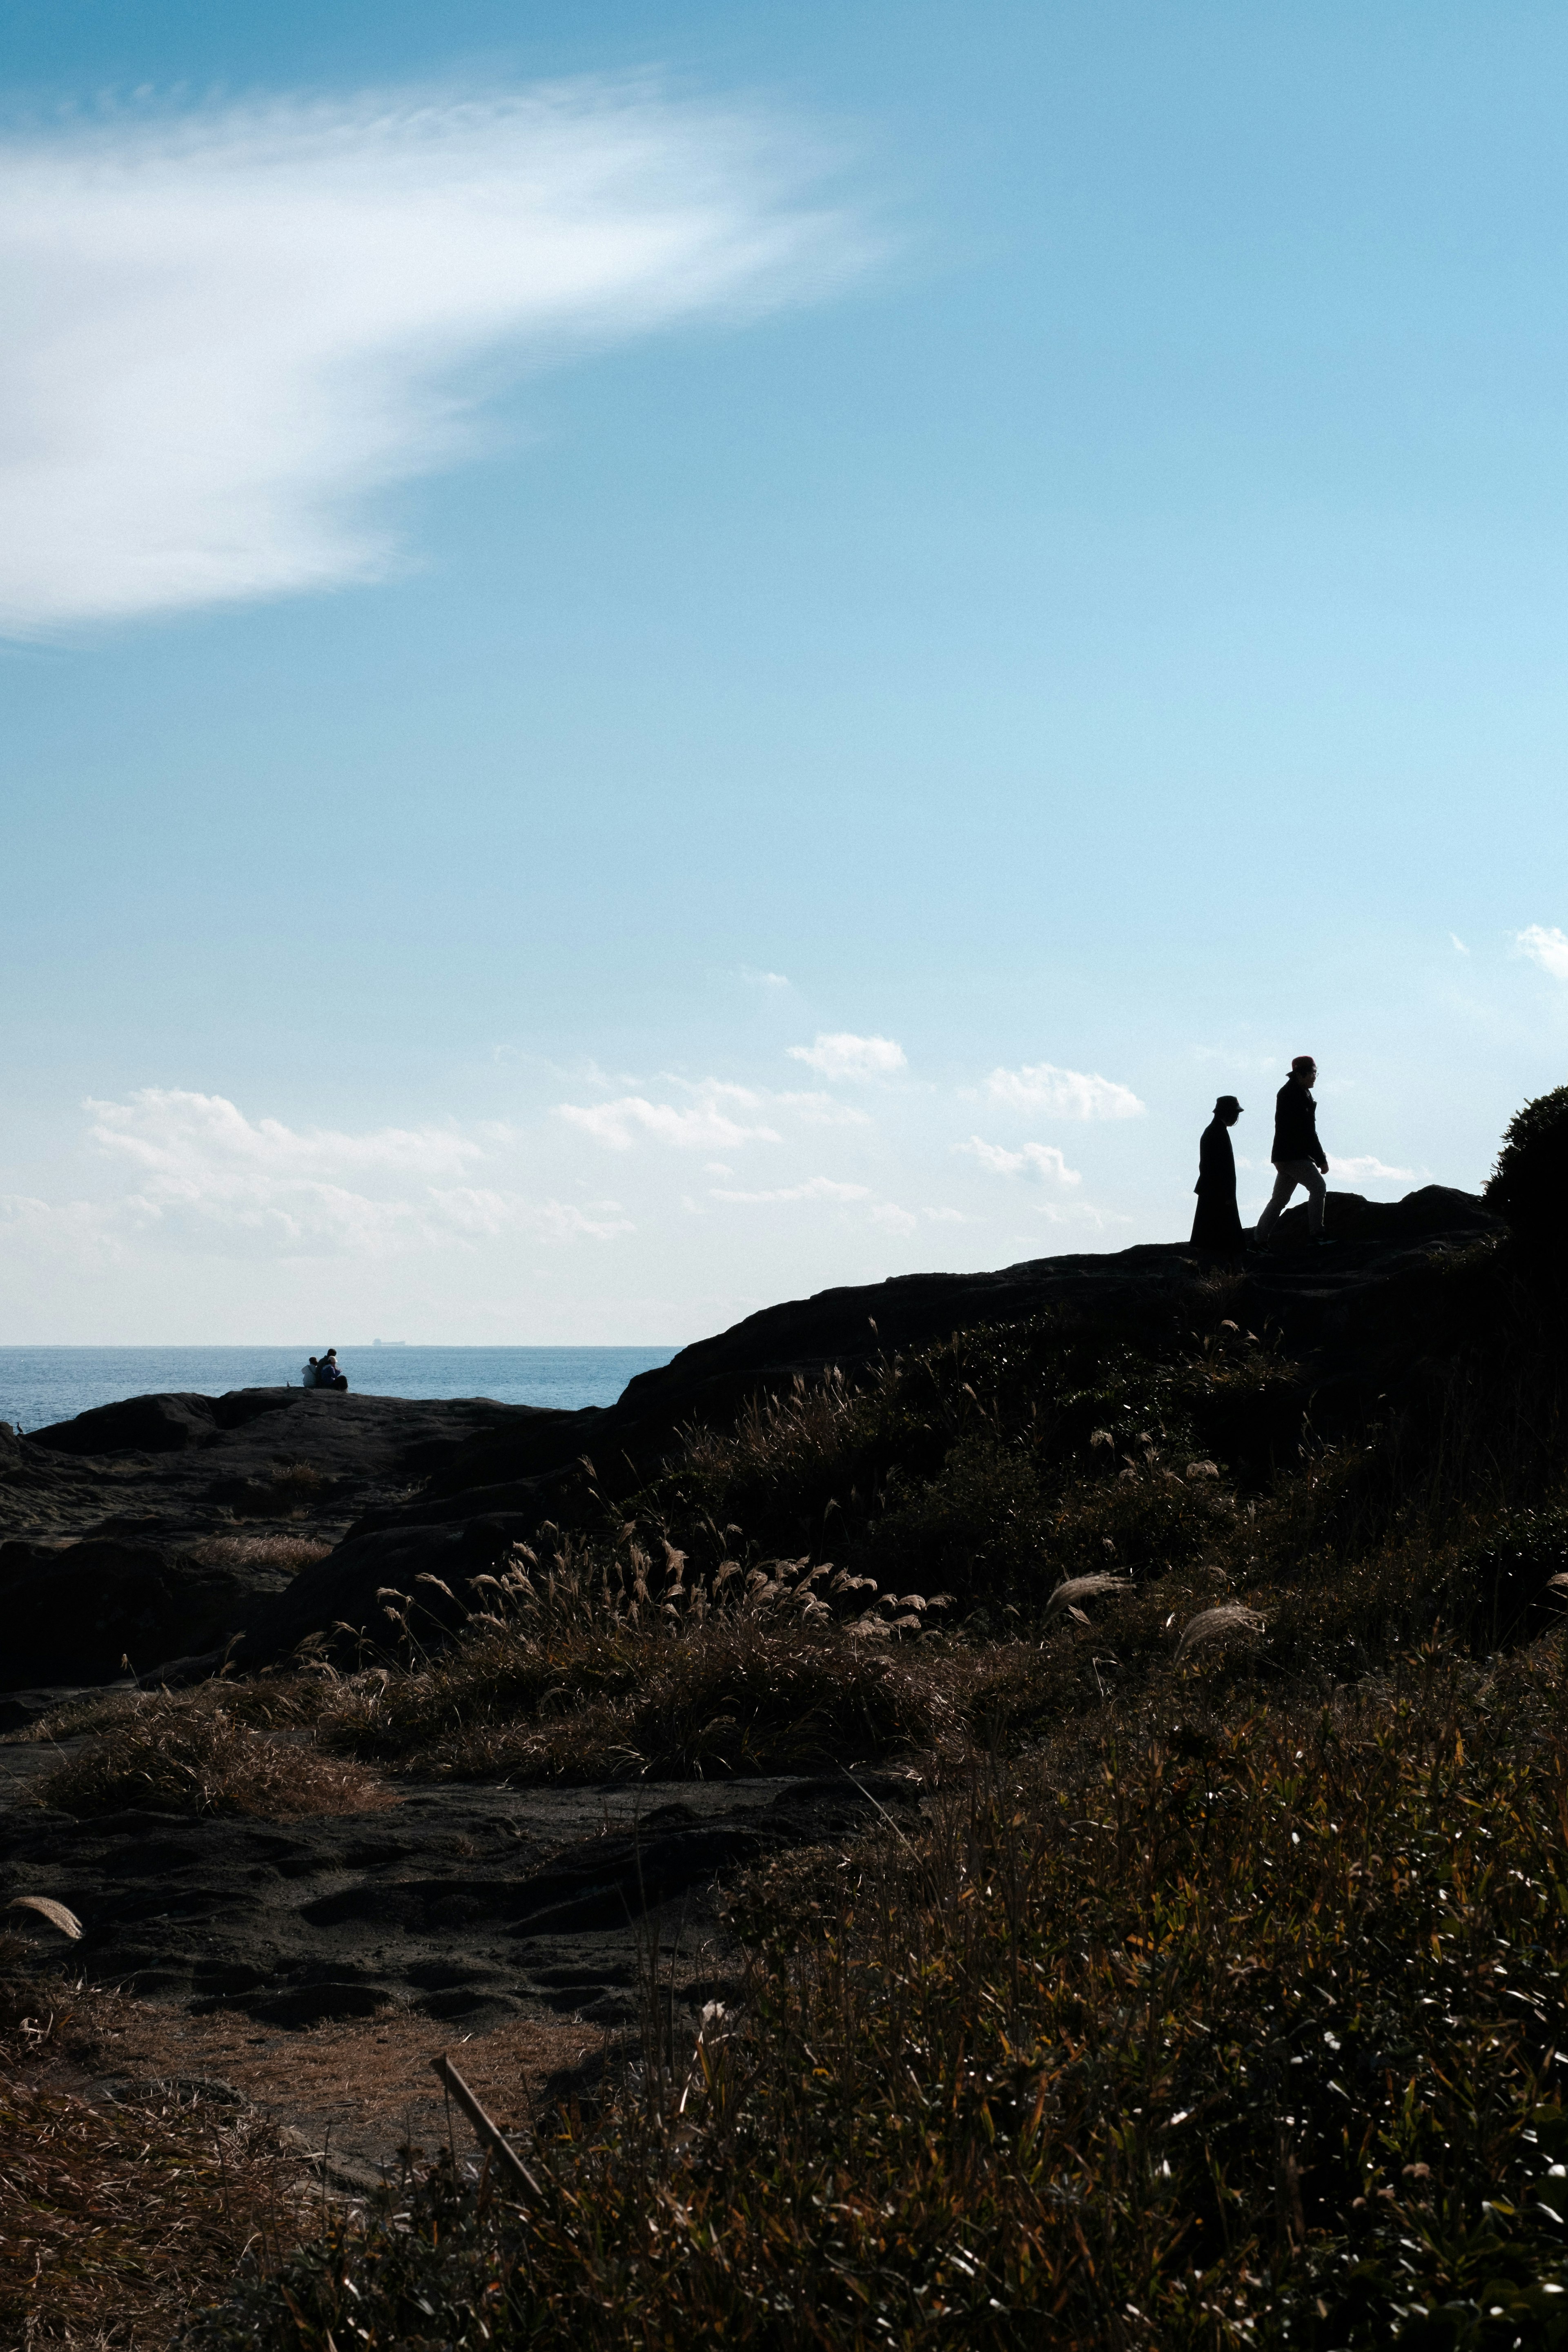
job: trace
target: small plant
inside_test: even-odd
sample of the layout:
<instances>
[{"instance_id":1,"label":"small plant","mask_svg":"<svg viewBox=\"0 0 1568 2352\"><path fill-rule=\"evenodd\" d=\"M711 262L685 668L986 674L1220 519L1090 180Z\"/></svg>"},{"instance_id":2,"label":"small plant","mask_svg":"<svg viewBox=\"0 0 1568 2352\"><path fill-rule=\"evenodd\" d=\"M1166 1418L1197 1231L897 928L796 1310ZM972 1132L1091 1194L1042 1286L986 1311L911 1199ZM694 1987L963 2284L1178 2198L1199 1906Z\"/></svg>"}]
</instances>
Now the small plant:
<instances>
[{"instance_id":1,"label":"small plant","mask_svg":"<svg viewBox=\"0 0 1568 2352\"><path fill-rule=\"evenodd\" d=\"M316 1466L304 1461L287 1459L277 1462L272 1472L271 1484L280 1496L297 1503L305 1504L319 1498L331 1484L325 1474Z\"/></svg>"}]
</instances>

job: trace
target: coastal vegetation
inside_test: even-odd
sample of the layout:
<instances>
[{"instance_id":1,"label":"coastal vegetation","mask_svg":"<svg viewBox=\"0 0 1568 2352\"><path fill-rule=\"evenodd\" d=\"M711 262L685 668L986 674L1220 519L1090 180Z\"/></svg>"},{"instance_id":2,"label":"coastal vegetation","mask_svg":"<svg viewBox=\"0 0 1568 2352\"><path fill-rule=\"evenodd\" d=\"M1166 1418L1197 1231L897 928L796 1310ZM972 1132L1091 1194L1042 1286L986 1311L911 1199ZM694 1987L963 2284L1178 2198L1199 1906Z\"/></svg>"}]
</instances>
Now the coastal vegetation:
<instances>
[{"instance_id":1,"label":"coastal vegetation","mask_svg":"<svg viewBox=\"0 0 1568 2352\"><path fill-rule=\"evenodd\" d=\"M282 1671L104 1703L97 1737L44 1792L58 1806L123 1801L148 1748L224 1735L241 1776L268 1742L319 1770L361 1771L382 1801L409 1779L591 1780L892 1769L924 1792L919 1813L756 1865L728 1891L745 1989L682 2037L660 2002L654 1960L618 2074L535 2116L525 2194L450 2155L257 2255L187 2318L192 2352L721 2343L868 2352L873 2347L1485 2347L1568 2344L1568 2111L1562 2084L1568 1966L1568 1465L1563 1459L1563 1262L1532 1172L1568 1133L1568 1089L1514 1122L1499 1171L1509 1234L1422 1258L1369 1290L1349 1328L1316 1354L1247 1320L1242 1280L1218 1274L1113 1315L1044 1314L754 1400L732 1427L688 1429L654 1474L585 1463L552 1523L466 1584L391 1591L374 1651L321 1637ZM228 1803L217 1747L204 1780L166 1799L205 1810Z\"/></svg>"}]
</instances>

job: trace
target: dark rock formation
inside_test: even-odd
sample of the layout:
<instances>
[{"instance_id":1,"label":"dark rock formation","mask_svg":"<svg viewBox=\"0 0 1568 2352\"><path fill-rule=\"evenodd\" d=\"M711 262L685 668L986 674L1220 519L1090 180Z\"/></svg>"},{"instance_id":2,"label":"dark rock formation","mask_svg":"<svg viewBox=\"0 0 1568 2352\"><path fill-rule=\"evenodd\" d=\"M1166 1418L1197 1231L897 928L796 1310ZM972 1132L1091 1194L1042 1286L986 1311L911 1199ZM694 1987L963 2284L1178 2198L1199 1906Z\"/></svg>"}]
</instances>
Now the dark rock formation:
<instances>
[{"instance_id":1,"label":"dark rock formation","mask_svg":"<svg viewBox=\"0 0 1568 2352\"><path fill-rule=\"evenodd\" d=\"M148 1396L99 1409L21 1439L7 1428L0 1439L0 1688L113 1679L126 1656L142 1675L177 1658L220 1649L296 1576L301 1555L332 1547L369 1507L396 1507L479 1430L574 1423L576 1416L473 1400L428 1402L294 1389L257 1389L222 1396Z\"/></svg>"},{"instance_id":2,"label":"dark rock formation","mask_svg":"<svg viewBox=\"0 0 1568 2352\"><path fill-rule=\"evenodd\" d=\"M634 1786L521 1790L418 1786L391 1810L341 1818L264 1822L129 1811L82 1822L28 1804L26 1791L55 1756L18 1746L0 1749L0 1849L8 1889L65 1901L85 1930L71 1956L97 1979L198 2009L239 2006L264 2023L294 2027L333 2017L366 2015L389 2000L474 2031L522 2012L573 2012L603 2023L637 2021L640 1941L646 1950L649 1919L662 1916L665 1949L682 1925L688 1963L715 1937L714 1885L740 1866L802 1844L854 1834L881 1811L910 1809L919 1792L906 1779L879 1771L830 1780L682 1784L679 1801ZM717 1988L685 1982L681 1997L697 2007Z\"/></svg>"},{"instance_id":3,"label":"dark rock formation","mask_svg":"<svg viewBox=\"0 0 1568 2352\"><path fill-rule=\"evenodd\" d=\"M224 1432L241 1427L261 1415L287 1411L291 1390L245 1390L216 1399L193 1392L140 1396L98 1408L34 1433L30 1442L52 1450L80 1455L99 1455L132 1451L160 1454L215 1443Z\"/></svg>"},{"instance_id":4,"label":"dark rock formation","mask_svg":"<svg viewBox=\"0 0 1568 2352\"><path fill-rule=\"evenodd\" d=\"M0 1621L5 1622L7 1677L26 1682L101 1682L122 1673L153 1666L178 1648L205 1649L222 1645L243 1615L255 1582L147 1543L101 1537L66 1546L12 1541L0 1546Z\"/></svg>"},{"instance_id":5,"label":"dark rock formation","mask_svg":"<svg viewBox=\"0 0 1568 2352\"><path fill-rule=\"evenodd\" d=\"M89 1636L74 1680L179 1656L193 1672L235 1631L245 1633L238 1662L258 1666L338 1623L385 1632L379 1587L408 1592L416 1575L432 1572L456 1589L556 1512L587 1456L613 1492L653 1469L691 1423L724 1423L751 1395L838 1366L852 1378L883 1355L918 1349L961 1330L1063 1308L1091 1323L1166 1335L1181 1328L1203 1268L1184 1244L1034 1260L993 1274L910 1276L764 1309L633 1381L615 1407L569 1413L472 1401L442 1404L289 1390L131 1400L40 1433L0 1456L0 1530L30 1539L0 1554L0 1601L11 1576L26 1638L7 1658L12 1686L59 1677L77 1628ZM1264 1407L1279 1427L1215 1431L1216 1450L1289 1454L1310 1411L1319 1429L1362 1413L1409 1339L1409 1300L1434 1259L1503 1231L1475 1197L1431 1185L1393 1204L1330 1193L1327 1250L1307 1249L1304 1209L1281 1218L1271 1251L1247 1260L1230 1311L1257 1330L1268 1327L1311 1363L1300 1397L1276 1393ZM276 1574L228 1593L186 1557L199 1538L242 1526L313 1535L332 1548L281 1588ZM113 1599L114 1562L102 1549L46 1556L39 1541L89 1537L121 1541L122 1598ZM287 1473L319 1472L322 1491L302 1506ZM446 1606L427 1586L421 1594L437 1623Z\"/></svg>"}]
</instances>

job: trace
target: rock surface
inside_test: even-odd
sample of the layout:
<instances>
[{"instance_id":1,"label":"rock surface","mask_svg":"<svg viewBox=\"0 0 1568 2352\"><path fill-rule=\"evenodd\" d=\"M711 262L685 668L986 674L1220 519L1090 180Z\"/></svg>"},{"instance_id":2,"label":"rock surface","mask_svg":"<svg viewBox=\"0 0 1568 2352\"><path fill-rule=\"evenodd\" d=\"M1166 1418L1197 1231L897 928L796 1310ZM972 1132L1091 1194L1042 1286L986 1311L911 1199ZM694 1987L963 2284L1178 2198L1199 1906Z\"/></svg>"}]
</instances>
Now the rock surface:
<instances>
[{"instance_id":1,"label":"rock surface","mask_svg":"<svg viewBox=\"0 0 1568 2352\"><path fill-rule=\"evenodd\" d=\"M220 1648L291 1583L303 1559L332 1547L368 1508L395 1508L480 1430L493 1436L510 1428L574 1422L577 1416L475 1400L430 1402L286 1388L129 1399L7 1443L0 1452L0 1620L7 1629L0 1658L0 1689L115 1679L125 1660L144 1674L177 1657Z\"/></svg>"},{"instance_id":2,"label":"rock surface","mask_svg":"<svg viewBox=\"0 0 1568 2352\"><path fill-rule=\"evenodd\" d=\"M0 1747L0 1865L9 1895L42 1895L68 1905L84 1927L71 1955L95 1981L200 2010L237 2007L263 2024L298 2028L328 2018L368 2015L388 2003L453 2022L455 2033L479 2031L523 2012L568 2012L599 2023L634 2026L654 1935L668 1954L679 1937L689 1966L679 1979L680 2002L695 2010L723 1988L689 1965L723 1948L712 1903L717 1882L748 1862L860 1830L877 1810L909 1810L918 1794L906 1779L881 1772L829 1779L683 1784L676 1790L627 1784L523 1790L421 1784L384 1811L279 1822L128 1811L80 1821L38 1807L32 1791L59 1751L16 1741Z\"/></svg>"}]
</instances>

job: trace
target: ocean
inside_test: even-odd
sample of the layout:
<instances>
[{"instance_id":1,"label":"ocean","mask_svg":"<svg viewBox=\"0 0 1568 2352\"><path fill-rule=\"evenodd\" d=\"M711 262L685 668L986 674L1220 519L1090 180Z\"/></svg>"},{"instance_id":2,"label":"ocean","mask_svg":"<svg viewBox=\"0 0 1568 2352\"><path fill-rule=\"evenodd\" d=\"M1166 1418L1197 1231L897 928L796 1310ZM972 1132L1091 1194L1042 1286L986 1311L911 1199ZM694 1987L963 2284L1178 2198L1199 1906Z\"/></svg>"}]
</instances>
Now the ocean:
<instances>
[{"instance_id":1,"label":"ocean","mask_svg":"<svg viewBox=\"0 0 1568 2352\"><path fill-rule=\"evenodd\" d=\"M216 1394L244 1387L297 1385L308 1355L319 1351L319 1343L310 1347L0 1348L0 1419L29 1433L91 1408L139 1394L180 1391ZM568 1409L613 1404L637 1372L666 1364L678 1351L674 1347L435 1347L385 1344L339 1349L339 1360L353 1391L416 1399L470 1397Z\"/></svg>"}]
</instances>

